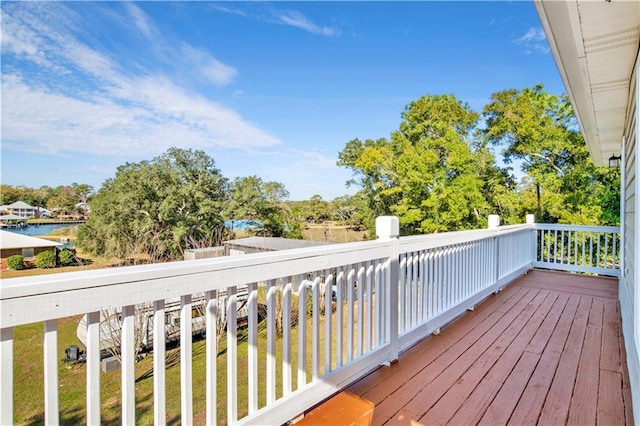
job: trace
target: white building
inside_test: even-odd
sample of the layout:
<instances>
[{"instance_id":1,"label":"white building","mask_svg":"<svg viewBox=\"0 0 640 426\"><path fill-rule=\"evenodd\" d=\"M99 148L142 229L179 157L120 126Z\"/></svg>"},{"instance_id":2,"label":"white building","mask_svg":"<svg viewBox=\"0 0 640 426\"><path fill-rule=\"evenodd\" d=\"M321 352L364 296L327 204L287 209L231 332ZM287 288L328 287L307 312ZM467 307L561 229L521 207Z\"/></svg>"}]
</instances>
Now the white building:
<instances>
[{"instance_id":1,"label":"white building","mask_svg":"<svg viewBox=\"0 0 640 426\"><path fill-rule=\"evenodd\" d=\"M44 208L40 207L35 207L21 201L18 201L8 205L0 206L0 211L7 211L12 214L20 216L26 218L37 218L42 217L51 216L52 212Z\"/></svg>"}]
</instances>

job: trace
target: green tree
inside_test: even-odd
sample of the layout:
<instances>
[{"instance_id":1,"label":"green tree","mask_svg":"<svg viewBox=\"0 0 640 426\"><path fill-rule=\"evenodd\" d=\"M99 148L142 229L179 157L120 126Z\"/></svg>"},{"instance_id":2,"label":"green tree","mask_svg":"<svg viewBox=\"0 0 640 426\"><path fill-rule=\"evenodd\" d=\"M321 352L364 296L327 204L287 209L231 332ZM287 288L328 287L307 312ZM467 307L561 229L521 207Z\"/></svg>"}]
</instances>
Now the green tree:
<instances>
[{"instance_id":1,"label":"green tree","mask_svg":"<svg viewBox=\"0 0 640 426\"><path fill-rule=\"evenodd\" d=\"M0 187L0 205L8 205L20 200L20 193L19 189L7 184L2 184Z\"/></svg>"},{"instance_id":2,"label":"green tree","mask_svg":"<svg viewBox=\"0 0 640 426\"><path fill-rule=\"evenodd\" d=\"M230 195L223 211L224 218L231 221L245 219L258 220L262 222L263 228L258 231L261 235L279 237L298 237L300 233L295 231L296 228L291 214L287 208L285 201L289 194L284 185L278 182L265 182L257 176L235 178L230 185Z\"/></svg>"},{"instance_id":3,"label":"green tree","mask_svg":"<svg viewBox=\"0 0 640 426\"><path fill-rule=\"evenodd\" d=\"M361 141L357 139L348 142L344 150L340 152L338 164L349 168L354 172L354 178L348 183L360 185L369 201L369 210L375 216L391 214L399 216L402 233L431 232L485 227L487 215L493 213L496 202L493 192L488 192L483 177L492 177L494 189L500 186L504 193L509 192L510 177L496 168L494 159L489 150L476 140L478 114L451 95L427 95L409 104L402 115L403 119L398 130L392 133L390 140L382 139Z\"/></svg>"},{"instance_id":4,"label":"green tree","mask_svg":"<svg viewBox=\"0 0 640 426\"><path fill-rule=\"evenodd\" d=\"M50 210L59 210L65 213L73 213L76 205L78 201L75 195L71 186L59 186L53 190L53 193L47 201L47 208Z\"/></svg>"},{"instance_id":5,"label":"green tree","mask_svg":"<svg viewBox=\"0 0 640 426\"><path fill-rule=\"evenodd\" d=\"M94 254L114 256L124 258L141 253L148 255L152 261L180 259L185 249L199 241L211 239L212 234L218 239L224 237L221 232L222 222L221 212L225 201L228 183L215 166L214 160L203 152L173 148L152 160L135 163L127 163L118 167L115 177L107 180L91 201L92 216L78 231L78 246Z\"/></svg>"},{"instance_id":6,"label":"green tree","mask_svg":"<svg viewBox=\"0 0 640 426\"><path fill-rule=\"evenodd\" d=\"M583 138L578 128L574 112L569 99L566 95L558 96L546 93L542 85L537 85L532 88L526 88L520 91L512 89L492 94L491 101L483 110L486 123L485 136L488 143L501 148L505 162L510 163L518 159L522 164L522 169L530 178L521 189L522 200L529 200L526 205L530 212L536 212L539 221L583 224L612 223L619 214L612 200L619 199L619 180L615 171L594 166ZM531 198L535 198L535 206L531 205Z\"/></svg>"}]
</instances>

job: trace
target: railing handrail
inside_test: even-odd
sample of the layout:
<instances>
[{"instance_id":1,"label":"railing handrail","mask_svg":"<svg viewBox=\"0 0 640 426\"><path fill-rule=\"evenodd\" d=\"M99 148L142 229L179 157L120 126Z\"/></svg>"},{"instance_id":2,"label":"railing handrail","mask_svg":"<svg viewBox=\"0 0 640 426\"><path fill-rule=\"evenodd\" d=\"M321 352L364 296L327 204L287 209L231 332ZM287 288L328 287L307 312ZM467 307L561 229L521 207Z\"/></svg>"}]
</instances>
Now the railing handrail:
<instances>
[{"instance_id":1,"label":"railing handrail","mask_svg":"<svg viewBox=\"0 0 640 426\"><path fill-rule=\"evenodd\" d=\"M621 231L619 226L584 225L557 224L537 223L534 225L535 229L548 230L563 230L593 232L601 232L613 233Z\"/></svg>"},{"instance_id":2,"label":"railing handrail","mask_svg":"<svg viewBox=\"0 0 640 426\"><path fill-rule=\"evenodd\" d=\"M0 326L4 328L18 325L98 311L107 306L135 305L152 300L175 298L187 293L196 293L227 288L231 286L279 278L283 276L294 276L312 270L320 270L340 266L346 262L355 263L388 256L389 243L382 241L367 241L244 255L147 265L140 265L10 279L2 281L0 300ZM30 309L5 309L3 305L12 301ZM188 290L185 287L185 277L189 278ZM73 293L82 293L74 297Z\"/></svg>"},{"instance_id":3,"label":"railing handrail","mask_svg":"<svg viewBox=\"0 0 640 426\"><path fill-rule=\"evenodd\" d=\"M497 234L504 235L510 233L519 232L525 230L532 229L532 225L516 225L502 226L497 228L491 229L469 230L438 233L423 235L400 237L400 248L403 252L417 250L432 249L482 240L488 238L494 238Z\"/></svg>"},{"instance_id":4,"label":"railing handrail","mask_svg":"<svg viewBox=\"0 0 640 426\"><path fill-rule=\"evenodd\" d=\"M19 297L96 287L101 287L128 282L149 280L195 274L262 265L277 262L307 259L335 254L358 253L365 249L388 246L387 241L374 240L370 241L332 244L320 246L247 254L240 256L231 256L206 259L126 266L23 277L2 279L0 301ZM399 238L402 246L420 242L423 248L436 248L495 236L497 232L515 232L530 228L530 225L509 225L490 230L485 229L457 231L411 236L404 236ZM536 228L547 229L551 225L535 224Z\"/></svg>"}]
</instances>

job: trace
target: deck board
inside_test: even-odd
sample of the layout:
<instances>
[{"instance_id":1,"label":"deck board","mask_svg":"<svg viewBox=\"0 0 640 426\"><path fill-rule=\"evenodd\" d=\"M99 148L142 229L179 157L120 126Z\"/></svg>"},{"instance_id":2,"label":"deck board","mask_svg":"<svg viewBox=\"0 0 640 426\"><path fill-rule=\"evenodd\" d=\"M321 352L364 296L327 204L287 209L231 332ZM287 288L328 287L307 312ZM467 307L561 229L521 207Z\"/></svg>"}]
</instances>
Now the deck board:
<instances>
[{"instance_id":1,"label":"deck board","mask_svg":"<svg viewBox=\"0 0 640 426\"><path fill-rule=\"evenodd\" d=\"M554 377L541 412L540 419L540 424L564 424L568 416L569 406L573 392L573 387L577 373L577 369L587 328L588 315L592 302L592 297L582 297L574 318L566 345L561 355L557 371Z\"/></svg>"},{"instance_id":2,"label":"deck board","mask_svg":"<svg viewBox=\"0 0 640 426\"><path fill-rule=\"evenodd\" d=\"M383 423L388 422L392 424L397 424L403 422L407 419L419 419L442 396L444 392L456 382L472 363L476 362L479 358L510 325L514 321L521 310L528 305L535 296L537 292L530 291L511 309L501 317L499 321L495 324L470 346L463 343L456 344L449 353L445 353L420 374L415 381L405 382L402 387L402 401L406 401L399 410L394 398L387 398L374 411L374 421L379 420Z\"/></svg>"},{"instance_id":3,"label":"deck board","mask_svg":"<svg viewBox=\"0 0 640 426\"><path fill-rule=\"evenodd\" d=\"M554 272L532 271L506 288L502 293L490 297L470 312L443 328L440 335L428 337L401 355L398 361L390 366L380 368L350 386L347 390L375 404L372 424L465 424L633 424L631 401L617 298L617 280Z\"/></svg>"},{"instance_id":4,"label":"deck board","mask_svg":"<svg viewBox=\"0 0 640 426\"><path fill-rule=\"evenodd\" d=\"M448 420L452 424L468 425L478 423L483 413L491 403L502 385L518 363L524 350L557 299L557 294L547 293L545 300L530 320L517 338L504 353L483 379L474 389L457 411L453 414L450 406L445 409L449 411L446 416L453 416ZM450 389L448 393L455 394L455 389ZM445 414L439 414L442 419ZM434 407L435 411L441 407ZM452 400L451 405L456 404Z\"/></svg>"},{"instance_id":5,"label":"deck board","mask_svg":"<svg viewBox=\"0 0 640 426\"><path fill-rule=\"evenodd\" d=\"M566 343L571 325L575 316L579 303L580 296L572 295L569 300L553 333L541 356L540 360L532 376L530 377L526 387L515 409L510 418L510 422L521 425L530 424L535 424L541 412L545 399L557 370L558 365Z\"/></svg>"}]
</instances>

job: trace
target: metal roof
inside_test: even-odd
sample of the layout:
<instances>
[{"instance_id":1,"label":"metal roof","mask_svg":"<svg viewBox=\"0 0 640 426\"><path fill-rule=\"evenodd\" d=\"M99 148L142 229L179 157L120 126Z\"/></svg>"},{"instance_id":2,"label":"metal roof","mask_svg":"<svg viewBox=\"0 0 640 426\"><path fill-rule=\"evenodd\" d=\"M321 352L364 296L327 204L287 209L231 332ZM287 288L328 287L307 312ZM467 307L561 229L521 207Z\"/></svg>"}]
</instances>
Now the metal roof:
<instances>
[{"instance_id":1,"label":"metal roof","mask_svg":"<svg viewBox=\"0 0 640 426\"><path fill-rule=\"evenodd\" d=\"M225 245L231 245L240 246L264 250L267 251L274 251L310 247L325 245L329 243L313 241L291 239L275 237L248 237L239 239L231 240L224 242Z\"/></svg>"},{"instance_id":2,"label":"metal roof","mask_svg":"<svg viewBox=\"0 0 640 426\"><path fill-rule=\"evenodd\" d=\"M62 245L63 244L43 239L24 235L13 232L0 230L0 250L28 248L45 247L53 247Z\"/></svg>"},{"instance_id":3,"label":"metal roof","mask_svg":"<svg viewBox=\"0 0 640 426\"><path fill-rule=\"evenodd\" d=\"M9 214L5 215L0 215L0 221L11 220L29 220L27 219L29 218L18 215L12 214Z\"/></svg>"},{"instance_id":4,"label":"metal roof","mask_svg":"<svg viewBox=\"0 0 640 426\"><path fill-rule=\"evenodd\" d=\"M14 209L36 209L36 207L34 207L24 202L20 201L17 201L13 203L2 207L4 207Z\"/></svg>"},{"instance_id":5,"label":"metal roof","mask_svg":"<svg viewBox=\"0 0 640 426\"><path fill-rule=\"evenodd\" d=\"M640 1L634 0L568 0L564 1L544 0L534 2L564 84L576 112L580 126L594 161L598 165L606 165L609 157L620 154L632 72L637 57L640 40Z\"/></svg>"}]
</instances>

